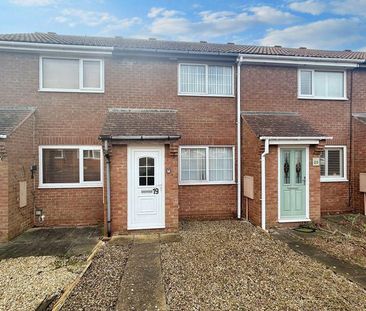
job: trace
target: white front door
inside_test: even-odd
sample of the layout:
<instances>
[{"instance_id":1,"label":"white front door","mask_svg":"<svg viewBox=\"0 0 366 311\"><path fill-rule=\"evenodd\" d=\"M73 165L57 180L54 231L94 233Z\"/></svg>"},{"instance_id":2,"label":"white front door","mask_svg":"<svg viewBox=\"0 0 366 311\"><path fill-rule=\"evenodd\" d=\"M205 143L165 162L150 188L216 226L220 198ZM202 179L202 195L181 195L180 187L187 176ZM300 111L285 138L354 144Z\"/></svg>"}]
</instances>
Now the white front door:
<instances>
[{"instance_id":1,"label":"white front door","mask_svg":"<svg viewBox=\"0 0 366 311\"><path fill-rule=\"evenodd\" d=\"M128 147L128 229L146 229L165 228L164 176L164 147Z\"/></svg>"}]
</instances>

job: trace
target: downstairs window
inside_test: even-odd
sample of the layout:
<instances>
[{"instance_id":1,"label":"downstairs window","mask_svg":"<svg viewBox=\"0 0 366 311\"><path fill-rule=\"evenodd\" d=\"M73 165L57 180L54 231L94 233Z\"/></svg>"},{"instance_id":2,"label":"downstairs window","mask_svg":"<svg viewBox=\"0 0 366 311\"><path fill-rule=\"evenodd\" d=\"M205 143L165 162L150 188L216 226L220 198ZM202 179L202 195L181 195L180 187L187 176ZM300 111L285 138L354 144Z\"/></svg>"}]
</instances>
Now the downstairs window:
<instances>
[{"instance_id":1,"label":"downstairs window","mask_svg":"<svg viewBox=\"0 0 366 311\"><path fill-rule=\"evenodd\" d=\"M225 147L215 146L211 147L201 146L195 147L180 147L180 184L195 184L210 183L217 184L234 183L234 147Z\"/></svg>"},{"instance_id":2,"label":"downstairs window","mask_svg":"<svg viewBox=\"0 0 366 311\"><path fill-rule=\"evenodd\" d=\"M346 181L346 146L327 146L320 156L320 161L321 181Z\"/></svg>"},{"instance_id":3,"label":"downstairs window","mask_svg":"<svg viewBox=\"0 0 366 311\"><path fill-rule=\"evenodd\" d=\"M67 188L90 187L100 187L103 185L102 180L102 167L103 163L101 159L101 147L97 146L41 146L39 152L39 161L40 173L39 188Z\"/></svg>"}]
</instances>

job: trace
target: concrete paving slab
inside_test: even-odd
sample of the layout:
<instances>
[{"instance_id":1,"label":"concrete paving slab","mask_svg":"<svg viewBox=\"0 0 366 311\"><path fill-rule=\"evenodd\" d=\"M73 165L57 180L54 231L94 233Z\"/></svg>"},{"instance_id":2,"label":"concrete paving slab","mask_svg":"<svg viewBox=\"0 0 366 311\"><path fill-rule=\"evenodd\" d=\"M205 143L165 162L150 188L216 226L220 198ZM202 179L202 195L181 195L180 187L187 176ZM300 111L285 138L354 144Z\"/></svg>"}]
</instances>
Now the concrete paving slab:
<instances>
[{"instance_id":1,"label":"concrete paving slab","mask_svg":"<svg viewBox=\"0 0 366 311\"><path fill-rule=\"evenodd\" d=\"M161 271L160 248L159 240L156 242L146 242L149 241L156 241L158 238L147 239L143 237L133 244L130 253L123 277L122 276L120 291L116 309L117 311L136 310L141 310L148 311L152 310L157 311L163 311L167 310L166 301Z\"/></svg>"},{"instance_id":2,"label":"concrete paving slab","mask_svg":"<svg viewBox=\"0 0 366 311\"><path fill-rule=\"evenodd\" d=\"M163 233L161 234L160 235L160 242L163 243L169 243L180 242L182 239L181 235L178 233Z\"/></svg>"},{"instance_id":3,"label":"concrete paving slab","mask_svg":"<svg viewBox=\"0 0 366 311\"><path fill-rule=\"evenodd\" d=\"M83 227L81 228L70 227L66 228L39 228L29 230L13 240L0 246L0 259L34 256L65 256L88 255L99 241L100 231L98 227Z\"/></svg>"},{"instance_id":4,"label":"concrete paving slab","mask_svg":"<svg viewBox=\"0 0 366 311\"><path fill-rule=\"evenodd\" d=\"M134 243L137 244L152 243L156 242L155 243L159 242L159 234L137 234L135 235L134 236Z\"/></svg>"},{"instance_id":5,"label":"concrete paving slab","mask_svg":"<svg viewBox=\"0 0 366 311\"><path fill-rule=\"evenodd\" d=\"M109 242L107 242L111 245L127 245L133 242L134 238L134 236L132 235L116 235L118 236L113 236Z\"/></svg>"}]
</instances>

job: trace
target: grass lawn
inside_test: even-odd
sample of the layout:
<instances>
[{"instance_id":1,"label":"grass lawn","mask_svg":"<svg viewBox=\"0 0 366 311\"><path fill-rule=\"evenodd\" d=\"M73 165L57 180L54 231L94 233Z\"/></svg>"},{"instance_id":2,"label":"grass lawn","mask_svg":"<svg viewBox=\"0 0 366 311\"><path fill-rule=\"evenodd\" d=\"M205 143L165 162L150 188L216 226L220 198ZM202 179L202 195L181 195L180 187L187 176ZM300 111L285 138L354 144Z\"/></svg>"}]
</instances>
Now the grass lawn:
<instances>
[{"instance_id":1,"label":"grass lawn","mask_svg":"<svg viewBox=\"0 0 366 311\"><path fill-rule=\"evenodd\" d=\"M167 300L170 310L325 310L366 310L366 291L341 276L335 274L324 266L305 256L300 255L289 249L285 244L274 240L264 232L243 221L223 221L201 222L183 222L181 230L182 242L163 244L161 248L162 271Z\"/></svg>"}]
</instances>

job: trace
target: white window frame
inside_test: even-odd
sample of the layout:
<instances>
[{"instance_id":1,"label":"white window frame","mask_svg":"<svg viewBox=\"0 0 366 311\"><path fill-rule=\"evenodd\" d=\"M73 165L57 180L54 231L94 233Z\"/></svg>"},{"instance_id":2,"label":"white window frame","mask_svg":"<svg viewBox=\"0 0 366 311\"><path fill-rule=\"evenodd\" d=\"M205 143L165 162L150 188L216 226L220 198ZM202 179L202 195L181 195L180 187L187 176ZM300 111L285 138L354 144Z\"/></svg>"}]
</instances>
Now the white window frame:
<instances>
[{"instance_id":1,"label":"white window frame","mask_svg":"<svg viewBox=\"0 0 366 311\"><path fill-rule=\"evenodd\" d=\"M320 176L320 181L323 182L346 182L348 181L347 176L347 147L344 145L327 145L326 147L325 145L325 150L329 150L334 149L339 150L339 149L343 150L343 177L324 176ZM326 152L325 154L325 172L327 172L328 163L327 158Z\"/></svg>"},{"instance_id":2,"label":"white window frame","mask_svg":"<svg viewBox=\"0 0 366 311\"><path fill-rule=\"evenodd\" d=\"M342 100L340 101L348 100L347 95L347 71L345 70L328 70L317 69L299 68L298 71L298 98L301 99L308 99L329 100ZM314 93L315 88L314 81L314 74L316 71L323 72L343 72L343 83L344 93L343 91L344 96L342 97L329 97L315 96ZM301 72L303 71L309 71L313 74L311 74L312 80L312 84L311 88L312 92L310 95L307 95L301 94Z\"/></svg>"},{"instance_id":3,"label":"white window frame","mask_svg":"<svg viewBox=\"0 0 366 311\"><path fill-rule=\"evenodd\" d=\"M39 148L39 188L43 189L58 188L90 188L103 187L103 155L101 146L85 145L40 145ZM78 149L79 169L79 183L43 183L43 149ZM100 150L100 181L83 181L84 177L84 164L83 151L91 149Z\"/></svg>"},{"instance_id":4,"label":"white window frame","mask_svg":"<svg viewBox=\"0 0 366 311\"><path fill-rule=\"evenodd\" d=\"M102 59L87 58L69 57L64 57L44 56L40 56L39 61L39 92L56 92L79 93L104 93L104 60ZM51 88L47 88L43 87L43 58L50 59L62 59L79 60L79 88L75 89ZM100 88L88 88L83 86L83 67L84 61L98 61L100 65Z\"/></svg>"},{"instance_id":5,"label":"white window frame","mask_svg":"<svg viewBox=\"0 0 366 311\"><path fill-rule=\"evenodd\" d=\"M234 67L233 65L215 64L193 63L179 63L178 66L178 95L181 96L190 96L217 97L235 97L234 93L235 89L235 82ZM206 91L202 93L188 92L182 92L180 88L181 88L180 78L181 66L182 65L183 65L205 66L205 87ZM208 91L208 67L210 66L227 67L231 67L232 69L232 87L231 94L209 94Z\"/></svg>"},{"instance_id":6,"label":"white window frame","mask_svg":"<svg viewBox=\"0 0 366 311\"><path fill-rule=\"evenodd\" d=\"M236 184L235 169L235 147L231 145L185 145L179 147L179 167L178 171L179 179L179 185L227 185ZM198 149L205 149L206 151L206 180L202 181L193 181L181 180L181 150L184 149L193 149L191 148ZM230 181L210 181L209 178L209 148L232 148L233 156L233 165L232 169L233 173L233 179Z\"/></svg>"}]
</instances>

